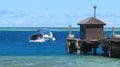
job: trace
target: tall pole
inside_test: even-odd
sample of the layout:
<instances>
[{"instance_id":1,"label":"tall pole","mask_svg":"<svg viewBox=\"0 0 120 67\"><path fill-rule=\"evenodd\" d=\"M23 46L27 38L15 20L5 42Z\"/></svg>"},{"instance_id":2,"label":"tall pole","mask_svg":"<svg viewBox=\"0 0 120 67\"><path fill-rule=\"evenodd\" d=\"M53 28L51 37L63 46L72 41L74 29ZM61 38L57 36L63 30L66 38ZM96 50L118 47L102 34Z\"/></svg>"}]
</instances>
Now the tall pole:
<instances>
[{"instance_id":1,"label":"tall pole","mask_svg":"<svg viewBox=\"0 0 120 67\"><path fill-rule=\"evenodd\" d=\"M96 10L97 6L96 5L92 8L94 8L94 18L96 18Z\"/></svg>"},{"instance_id":2,"label":"tall pole","mask_svg":"<svg viewBox=\"0 0 120 67\"><path fill-rule=\"evenodd\" d=\"M112 27L112 38L115 34L115 29L116 28Z\"/></svg>"},{"instance_id":3,"label":"tall pole","mask_svg":"<svg viewBox=\"0 0 120 67\"><path fill-rule=\"evenodd\" d=\"M71 25L69 25L69 26L69 35L71 35L72 31L71 33L72 29Z\"/></svg>"}]
</instances>

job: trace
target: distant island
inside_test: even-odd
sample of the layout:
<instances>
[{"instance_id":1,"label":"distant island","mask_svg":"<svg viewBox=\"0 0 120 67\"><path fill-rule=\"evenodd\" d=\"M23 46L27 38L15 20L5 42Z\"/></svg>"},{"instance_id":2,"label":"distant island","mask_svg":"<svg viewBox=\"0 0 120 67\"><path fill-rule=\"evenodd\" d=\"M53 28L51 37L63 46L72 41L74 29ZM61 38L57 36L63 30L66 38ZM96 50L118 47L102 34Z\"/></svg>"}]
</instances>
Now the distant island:
<instances>
[{"instance_id":1,"label":"distant island","mask_svg":"<svg viewBox=\"0 0 120 67\"><path fill-rule=\"evenodd\" d=\"M39 29L47 28L52 31L67 31L68 29L68 27L0 27L0 31L35 31ZM79 27L72 27L72 31L79 31ZM111 27L106 27L105 26L104 31L111 31ZM115 31L120 31L120 28L118 26L117 28L116 26Z\"/></svg>"}]
</instances>

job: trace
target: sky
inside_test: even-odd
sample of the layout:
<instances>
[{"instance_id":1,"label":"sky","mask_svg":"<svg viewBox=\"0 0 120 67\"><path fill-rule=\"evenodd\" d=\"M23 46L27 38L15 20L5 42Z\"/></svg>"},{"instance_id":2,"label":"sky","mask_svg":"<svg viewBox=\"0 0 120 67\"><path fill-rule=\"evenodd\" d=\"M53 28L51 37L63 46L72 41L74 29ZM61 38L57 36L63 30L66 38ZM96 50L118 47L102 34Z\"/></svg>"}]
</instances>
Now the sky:
<instances>
[{"instance_id":1,"label":"sky","mask_svg":"<svg viewBox=\"0 0 120 67\"><path fill-rule=\"evenodd\" d=\"M120 7L119 9L120 4L120 0L0 0L0 27L69 27L67 26L72 25L74 27L78 27L77 23L89 17L93 17L94 13L93 6L96 5L97 7L96 14L96 18L105 22L106 24L105 28L106 27L112 27L112 26L116 27L120 27Z\"/></svg>"}]
</instances>

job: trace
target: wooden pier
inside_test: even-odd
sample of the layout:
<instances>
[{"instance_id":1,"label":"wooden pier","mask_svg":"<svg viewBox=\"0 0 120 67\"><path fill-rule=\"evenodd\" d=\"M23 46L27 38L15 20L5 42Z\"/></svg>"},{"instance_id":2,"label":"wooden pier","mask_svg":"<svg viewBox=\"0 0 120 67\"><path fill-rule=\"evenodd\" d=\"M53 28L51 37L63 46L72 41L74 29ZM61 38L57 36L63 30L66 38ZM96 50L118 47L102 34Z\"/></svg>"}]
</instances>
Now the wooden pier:
<instances>
[{"instance_id":1,"label":"wooden pier","mask_svg":"<svg viewBox=\"0 0 120 67\"><path fill-rule=\"evenodd\" d=\"M112 37L110 38L105 38L103 28L104 30L104 25L107 25L104 22L96 18L96 6L94 6L94 17L90 17L79 22L76 24L80 25L80 38L74 38L74 35L72 33L72 28L70 24L69 29L69 33L67 38L66 39L66 48L67 52L71 54L71 53L76 52L76 54L81 54L81 52L85 53L86 54L92 51L92 49L94 49L93 52L94 55L96 55L96 49L97 49L99 44L102 44L102 49L107 56L107 53L109 57L120 57L120 35L116 35L114 31L114 27L112 27Z\"/></svg>"},{"instance_id":2,"label":"wooden pier","mask_svg":"<svg viewBox=\"0 0 120 67\"><path fill-rule=\"evenodd\" d=\"M71 53L76 52L77 55L81 54L81 52L87 54L92 51L93 48L94 50L93 54L96 55L96 49L97 49L99 44L100 44L103 46L101 47L104 52L104 55L108 55L110 57L120 57L120 51L119 53L120 49L120 37L118 37L117 35L115 36L113 31L113 36L110 38L106 38L98 40L92 40L94 39L89 40L85 39L74 38L74 36L75 35L71 34L71 29L72 31L71 27L70 25L69 30L69 34L66 40L66 49L69 54L73 54Z\"/></svg>"}]
</instances>

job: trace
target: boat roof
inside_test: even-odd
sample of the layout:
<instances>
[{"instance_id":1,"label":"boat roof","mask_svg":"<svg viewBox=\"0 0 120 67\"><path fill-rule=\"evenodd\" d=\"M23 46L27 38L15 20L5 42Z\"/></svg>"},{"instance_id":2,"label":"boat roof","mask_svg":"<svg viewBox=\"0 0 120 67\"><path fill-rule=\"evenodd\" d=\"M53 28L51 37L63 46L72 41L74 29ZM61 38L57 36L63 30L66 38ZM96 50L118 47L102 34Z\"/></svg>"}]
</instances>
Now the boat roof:
<instances>
[{"instance_id":1,"label":"boat roof","mask_svg":"<svg viewBox=\"0 0 120 67\"><path fill-rule=\"evenodd\" d=\"M77 23L78 25L85 24L96 24L105 25L106 23L100 20L95 18L96 17L88 17L88 18L81 21Z\"/></svg>"},{"instance_id":2,"label":"boat roof","mask_svg":"<svg viewBox=\"0 0 120 67\"><path fill-rule=\"evenodd\" d=\"M50 30L46 29L41 29L43 30L39 29L41 30L37 30L37 33L40 33L50 35Z\"/></svg>"}]
</instances>

